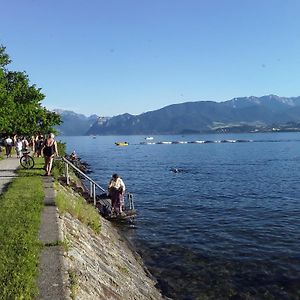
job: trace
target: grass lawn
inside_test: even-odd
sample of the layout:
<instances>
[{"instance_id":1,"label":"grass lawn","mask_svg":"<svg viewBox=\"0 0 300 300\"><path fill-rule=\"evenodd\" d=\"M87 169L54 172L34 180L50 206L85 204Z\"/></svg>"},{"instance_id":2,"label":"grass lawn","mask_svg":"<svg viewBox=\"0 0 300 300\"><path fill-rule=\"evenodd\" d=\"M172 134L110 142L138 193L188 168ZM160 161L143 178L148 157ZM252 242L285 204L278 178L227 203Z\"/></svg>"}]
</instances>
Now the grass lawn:
<instances>
[{"instance_id":1,"label":"grass lawn","mask_svg":"<svg viewBox=\"0 0 300 300\"><path fill-rule=\"evenodd\" d=\"M14 300L35 299L38 294L37 282L38 272L39 256L43 246L38 239L38 234L40 226L41 214L43 207L44 199L43 176L44 172L43 167L44 162L42 158L35 158L35 166L32 170L18 169L18 177L14 179L4 194L0 196L0 300ZM57 181L56 186L57 191L56 202L61 214L68 212L90 227L98 234L101 229L101 223L98 211L92 206L87 204L84 199L80 196L70 192L70 188L61 186ZM56 163L53 172L54 177L58 177L63 168L59 163Z\"/></svg>"},{"instance_id":2,"label":"grass lawn","mask_svg":"<svg viewBox=\"0 0 300 300\"><path fill-rule=\"evenodd\" d=\"M35 159L36 164L33 170L18 170L19 177L15 178L5 193L0 196L0 299L32 299L36 298L38 291L36 284L38 269L39 256L42 246L38 239L38 234L40 223L41 213L43 206L44 195L43 184L43 159Z\"/></svg>"}]
</instances>

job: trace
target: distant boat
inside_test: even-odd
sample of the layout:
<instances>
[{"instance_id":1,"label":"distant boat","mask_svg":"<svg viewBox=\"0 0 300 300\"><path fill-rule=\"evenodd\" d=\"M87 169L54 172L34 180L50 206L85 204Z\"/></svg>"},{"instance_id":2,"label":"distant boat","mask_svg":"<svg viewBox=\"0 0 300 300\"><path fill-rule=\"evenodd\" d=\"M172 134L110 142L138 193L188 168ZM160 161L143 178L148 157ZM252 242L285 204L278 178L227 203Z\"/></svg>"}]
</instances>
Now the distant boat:
<instances>
[{"instance_id":1,"label":"distant boat","mask_svg":"<svg viewBox=\"0 0 300 300\"><path fill-rule=\"evenodd\" d=\"M127 142L115 142L115 145L118 146L127 146L130 144Z\"/></svg>"},{"instance_id":2,"label":"distant boat","mask_svg":"<svg viewBox=\"0 0 300 300\"><path fill-rule=\"evenodd\" d=\"M153 145L157 143L154 142L140 142L141 145Z\"/></svg>"},{"instance_id":3,"label":"distant boat","mask_svg":"<svg viewBox=\"0 0 300 300\"><path fill-rule=\"evenodd\" d=\"M194 141L191 143L195 143L200 144L205 143L205 141L201 140L198 140Z\"/></svg>"},{"instance_id":4,"label":"distant boat","mask_svg":"<svg viewBox=\"0 0 300 300\"><path fill-rule=\"evenodd\" d=\"M161 141L156 144L172 144L172 142L170 141Z\"/></svg>"},{"instance_id":5,"label":"distant boat","mask_svg":"<svg viewBox=\"0 0 300 300\"><path fill-rule=\"evenodd\" d=\"M145 140L153 140L155 138L151 137L146 137Z\"/></svg>"}]
</instances>

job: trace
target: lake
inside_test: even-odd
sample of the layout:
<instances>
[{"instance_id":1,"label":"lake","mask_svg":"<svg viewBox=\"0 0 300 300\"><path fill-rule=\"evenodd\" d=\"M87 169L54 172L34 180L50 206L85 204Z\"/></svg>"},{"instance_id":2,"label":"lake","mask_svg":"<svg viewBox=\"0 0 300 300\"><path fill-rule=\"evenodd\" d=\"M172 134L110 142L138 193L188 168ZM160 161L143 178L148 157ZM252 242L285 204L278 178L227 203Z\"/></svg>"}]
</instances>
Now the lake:
<instances>
[{"instance_id":1,"label":"lake","mask_svg":"<svg viewBox=\"0 0 300 300\"><path fill-rule=\"evenodd\" d=\"M195 135L177 136L154 136L154 142L165 141L210 141L209 143L165 144L141 145L145 141L144 136L57 137L67 143L67 150L70 154L74 149L83 160L90 164L92 178L105 188L113 173L118 173L123 179L129 192L133 193L138 215L133 226L124 227L127 236L134 244L142 256L146 264L158 281L160 287L166 296L177 299L300 299L300 133L257 133L252 134ZM114 146L116 141L127 141L130 146L122 147Z\"/></svg>"}]
</instances>

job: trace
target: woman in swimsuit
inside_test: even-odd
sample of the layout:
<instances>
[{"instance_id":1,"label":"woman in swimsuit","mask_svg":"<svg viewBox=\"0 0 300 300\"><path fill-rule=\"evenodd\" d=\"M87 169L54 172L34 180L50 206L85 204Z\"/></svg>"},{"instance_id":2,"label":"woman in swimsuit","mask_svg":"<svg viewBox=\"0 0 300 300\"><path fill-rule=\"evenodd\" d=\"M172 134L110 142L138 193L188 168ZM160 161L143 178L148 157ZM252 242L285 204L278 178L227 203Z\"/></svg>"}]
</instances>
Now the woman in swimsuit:
<instances>
[{"instance_id":1,"label":"woman in swimsuit","mask_svg":"<svg viewBox=\"0 0 300 300\"><path fill-rule=\"evenodd\" d=\"M54 156L56 155L58 156L57 144L55 140L54 139L54 134L52 133L50 133L48 138L45 141L43 145L42 152L44 157L45 163L45 172L46 170L45 176L50 176L51 174L52 165Z\"/></svg>"}]
</instances>

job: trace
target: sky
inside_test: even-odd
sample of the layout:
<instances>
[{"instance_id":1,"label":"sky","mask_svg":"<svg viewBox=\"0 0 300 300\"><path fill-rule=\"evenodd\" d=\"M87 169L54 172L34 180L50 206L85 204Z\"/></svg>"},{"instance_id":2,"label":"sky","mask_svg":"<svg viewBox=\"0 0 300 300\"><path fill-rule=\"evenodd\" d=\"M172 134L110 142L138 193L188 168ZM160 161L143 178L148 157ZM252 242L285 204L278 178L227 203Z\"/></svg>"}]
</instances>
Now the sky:
<instances>
[{"instance_id":1,"label":"sky","mask_svg":"<svg viewBox=\"0 0 300 300\"><path fill-rule=\"evenodd\" d=\"M32 84L36 84L46 96L41 104L51 110L57 108L69 110L87 115L112 116L125 113L136 114L158 109L171 104L193 101L225 101L236 97L257 96L272 94L289 97L300 96L300 0L11 0L3 1L1 5L0 32L0 44L4 45L13 62L7 67L11 70L26 71Z\"/></svg>"}]
</instances>

